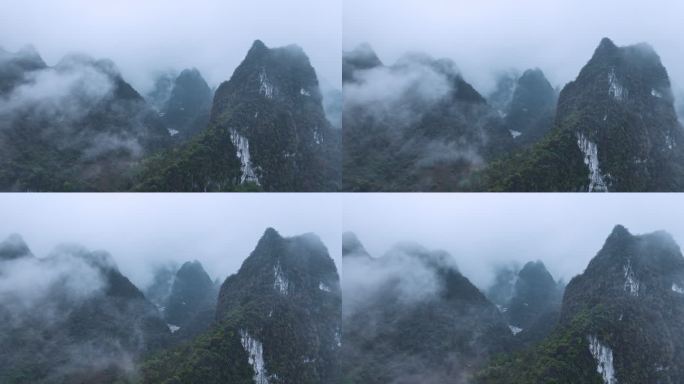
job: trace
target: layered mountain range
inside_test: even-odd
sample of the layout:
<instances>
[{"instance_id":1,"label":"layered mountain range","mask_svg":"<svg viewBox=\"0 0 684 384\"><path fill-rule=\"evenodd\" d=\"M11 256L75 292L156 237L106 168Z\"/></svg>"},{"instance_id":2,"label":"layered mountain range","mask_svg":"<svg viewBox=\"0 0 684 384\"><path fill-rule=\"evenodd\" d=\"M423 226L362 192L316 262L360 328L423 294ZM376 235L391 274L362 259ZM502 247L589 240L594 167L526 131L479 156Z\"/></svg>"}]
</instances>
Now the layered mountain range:
<instances>
[{"instance_id":1,"label":"layered mountain range","mask_svg":"<svg viewBox=\"0 0 684 384\"><path fill-rule=\"evenodd\" d=\"M680 324L684 311L684 292L682 288L684 273L684 259L678 246L669 234L661 232L643 235L632 235L623 226L616 226L597 255L592 259L584 272L569 282L564 294L558 323L550 334L539 343L512 356L495 361L482 373L477 382L484 383L520 383L543 382L568 383L681 383L684 369L681 357L684 339Z\"/></svg>"},{"instance_id":2,"label":"layered mountain range","mask_svg":"<svg viewBox=\"0 0 684 384\"><path fill-rule=\"evenodd\" d=\"M509 383L679 383L684 369L682 359L684 336L680 325L684 310L684 256L670 235L662 231L643 235L631 235L624 226L617 225L584 271L566 284L555 280L541 261L528 262L521 268L511 266L498 269L494 283L485 295L457 270L450 255L409 244L400 245L378 258L371 256L355 235L348 233L343 236L343 341L342 354L343 382L352 383Z\"/></svg>"},{"instance_id":3,"label":"layered mountain range","mask_svg":"<svg viewBox=\"0 0 684 384\"><path fill-rule=\"evenodd\" d=\"M385 66L367 44L343 54L343 76L345 97L344 122L344 189L351 191L383 190L388 191L461 191L680 191L684 186L684 161L679 144L684 132L675 111L674 98L667 72L653 48L646 44L619 47L605 37L576 79L557 92L539 69L505 73L500 77L495 90L486 99L469 85L452 62L418 55L407 55L392 66Z\"/></svg>"},{"instance_id":4,"label":"layered mountain range","mask_svg":"<svg viewBox=\"0 0 684 384\"><path fill-rule=\"evenodd\" d=\"M461 273L449 254L408 243L398 245L380 257L372 256L353 233L344 233L342 242L344 277L341 281L334 263L320 239L311 234L287 238L268 228L240 269L218 288L198 261L188 262L177 268L162 268L145 294L120 272L109 253L62 245L46 257L36 257L19 234L0 242L0 317L4 325L0 334L2 344L0 381L4 383L183 383L187 382L286 383L342 382L347 383L537 383L680 383L684 375L682 360L684 337L680 324L684 311L684 257L672 237L663 231L637 236L618 224L585 270L566 285L555 280L540 260L498 270L494 283L485 294Z\"/></svg>"},{"instance_id":5,"label":"layered mountain range","mask_svg":"<svg viewBox=\"0 0 684 384\"><path fill-rule=\"evenodd\" d=\"M335 382L339 379L339 350L341 343L341 299L339 277L333 261L328 255L327 249L315 235L310 234L284 239L273 229L268 229L238 272L225 280L220 290L214 322L210 329L190 343L151 359L143 369L143 383L158 383L194 382L211 383L312 383Z\"/></svg>"},{"instance_id":6,"label":"layered mountain range","mask_svg":"<svg viewBox=\"0 0 684 384\"><path fill-rule=\"evenodd\" d=\"M682 189L682 151L678 145L684 132L675 112L672 89L667 72L653 48L646 44L618 47L609 39L603 39L591 58L574 81L564 87L559 97L553 130L537 146L494 165L489 175L490 187L496 190L517 191L677 191Z\"/></svg>"},{"instance_id":7,"label":"layered mountain range","mask_svg":"<svg viewBox=\"0 0 684 384\"><path fill-rule=\"evenodd\" d=\"M340 180L340 130L329 123L326 110L334 120L339 117L340 99L333 89L327 88L325 108L316 73L302 49L296 46L270 49L257 40L229 81L222 84L214 94L197 69L185 69L177 75L168 73L159 75L152 90L144 98L125 80L112 61L95 59L81 55L68 55L55 66L48 66L34 49L28 48L15 53L0 51L0 191L121 191L126 190L161 191L188 191L258 189L270 191L308 191L337 190Z\"/></svg>"},{"instance_id":8,"label":"layered mountain range","mask_svg":"<svg viewBox=\"0 0 684 384\"><path fill-rule=\"evenodd\" d=\"M49 257L37 258L19 235L13 235L0 244L0 317L3 323L0 339L3 350L0 354L0 381L4 383L51 383L72 384L89 382L108 383L287 383L291 382L306 383L336 382L339 377L339 350L341 343L341 297L337 270L325 247L317 236L310 234L285 239L272 229L268 229L238 272L228 277L219 289L198 261L188 262L177 268L161 268L147 291L149 299L119 271L111 256L105 252L90 252L78 246L59 246Z\"/></svg>"},{"instance_id":9,"label":"layered mountain range","mask_svg":"<svg viewBox=\"0 0 684 384\"><path fill-rule=\"evenodd\" d=\"M237 68L230 80L220 85L215 94L208 127L187 143L149 160L137 189L165 191L222 191L240 188L255 188L270 191L318 191L338 189L340 176L340 133L326 118L317 76L306 55L299 46L291 46L270 49L257 39L242 62Z\"/></svg>"}]
</instances>

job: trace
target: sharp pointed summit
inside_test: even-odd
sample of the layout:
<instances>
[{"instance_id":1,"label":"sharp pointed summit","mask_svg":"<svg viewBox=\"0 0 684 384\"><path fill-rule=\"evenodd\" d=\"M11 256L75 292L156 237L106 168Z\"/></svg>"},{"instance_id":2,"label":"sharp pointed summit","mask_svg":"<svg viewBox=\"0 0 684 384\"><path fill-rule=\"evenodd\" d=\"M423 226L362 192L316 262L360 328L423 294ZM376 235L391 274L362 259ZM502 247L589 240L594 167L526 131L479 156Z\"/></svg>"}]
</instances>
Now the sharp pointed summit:
<instances>
[{"instance_id":1,"label":"sharp pointed summit","mask_svg":"<svg viewBox=\"0 0 684 384\"><path fill-rule=\"evenodd\" d=\"M611 238L618 239L632 236L628 229L622 225L618 224L612 229L609 239Z\"/></svg>"},{"instance_id":2,"label":"sharp pointed summit","mask_svg":"<svg viewBox=\"0 0 684 384\"><path fill-rule=\"evenodd\" d=\"M271 227L268 227L264 232L260 240L259 239L259 243L263 242L267 243L282 240L282 236L279 234L277 230Z\"/></svg>"},{"instance_id":3,"label":"sharp pointed summit","mask_svg":"<svg viewBox=\"0 0 684 384\"><path fill-rule=\"evenodd\" d=\"M618 48L610 38L604 36L601 40L595 51L594 56L595 57L603 55L614 54L618 52Z\"/></svg>"},{"instance_id":4,"label":"sharp pointed summit","mask_svg":"<svg viewBox=\"0 0 684 384\"><path fill-rule=\"evenodd\" d=\"M214 319L218 292L217 288L199 261L185 262L175 275L163 314L164 318L172 332L185 340L196 336L208 329Z\"/></svg>"},{"instance_id":5,"label":"sharp pointed summit","mask_svg":"<svg viewBox=\"0 0 684 384\"><path fill-rule=\"evenodd\" d=\"M369 43L363 43L352 50L343 53L343 68L342 79L344 83L354 81L354 72L361 70L365 70L383 66L383 64Z\"/></svg>"},{"instance_id":6,"label":"sharp pointed summit","mask_svg":"<svg viewBox=\"0 0 684 384\"><path fill-rule=\"evenodd\" d=\"M358 238L355 233L347 231L343 233L342 240L342 257L363 257L370 258L370 254L366 250L363 245Z\"/></svg>"},{"instance_id":7,"label":"sharp pointed summit","mask_svg":"<svg viewBox=\"0 0 684 384\"><path fill-rule=\"evenodd\" d=\"M1 242L0 243L0 261L13 260L25 257L32 257L33 255L28 246L20 234L11 234L8 238Z\"/></svg>"},{"instance_id":8,"label":"sharp pointed summit","mask_svg":"<svg viewBox=\"0 0 684 384\"><path fill-rule=\"evenodd\" d=\"M261 40L257 39L252 43L252 44L248 52L248 57L251 55L267 52L268 51L268 47Z\"/></svg>"},{"instance_id":9,"label":"sharp pointed summit","mask_svg":"<svg viewBox=\"0 0 684 384\"><path fill-rule=\"evenodd\" d=\"M187 141L205 129L209 120L213 94L209 86L197 68L184 69L169 86L168 99L161 104L160 116L171 136L182 141ZM161 77L159 88L163 89L165 78Z\"/></svg>"}]
</instances>

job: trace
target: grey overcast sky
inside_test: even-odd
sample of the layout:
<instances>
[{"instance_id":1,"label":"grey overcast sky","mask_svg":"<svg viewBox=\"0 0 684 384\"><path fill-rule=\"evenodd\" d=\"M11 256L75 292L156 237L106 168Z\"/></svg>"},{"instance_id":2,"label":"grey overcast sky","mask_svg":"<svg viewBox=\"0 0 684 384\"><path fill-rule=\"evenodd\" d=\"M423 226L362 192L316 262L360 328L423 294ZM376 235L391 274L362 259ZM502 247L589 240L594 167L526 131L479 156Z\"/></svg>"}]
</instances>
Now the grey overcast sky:
<instances>
[{"instance_id":1,"label":"grey overcast sky","mask_svg":"<svg viewBox=\"0 0 684 384\"><path fill-rule=\"evenodd\" d=\"M610 37L618 46L647 41L654 47L680 90L684 90L684 54L681 37L684 33L684 2L677 0L518 0L344 0L344 29L343 47L347 51L362 42L370 43L384 62L390 64L407 51L421 51L436 57L448 57L454 60L468 80L485 93L493 87L492 73L514 67L522 70L532 67L539 67L544 70L554 86L563 85L574 78L589 59L602 37Z\"/></svg>"},{"instance_id":2,"label":"grey overcast sky","mask_svg":"<svg viewBox=\"0 0 684 384\"><path fill-rule=\"evenodd\" d=\"M3 0L0 9L0 46L12 52L27 44L33 44L49 64L56 64L65 53L82 52L98 58L112 58L126 77L141 91L150 86L149 73L158 70L198 67L212 87L228 79L255 39L262 39L267 46L274 47L296 43L305 49L320 77L334 86L341 82L341 0L119 0L115 1L93 0Z\"/></svg>"},{"instance_id":3,"label":"grey overcast sky","mask_svg":"<svg viewBox=\"0 0 684 384\"><path fill-rule=\"evenodd\" d=\"M480 287L486 287L492 278L492 266L514 260L522 263L538 259L543 260L555 278L563 277L566 281L584 270L591 258L595 256L616 224L623 224L634 235L663 229L670 233L680 245L684 245L684 194L634 194L347 194L345 198L343 228L355 232L368 251L375 256L380 256L398 242L416 242L429 249L440 249L449 252L455 259L461 271Z\"/></svg>"},{"instance_id":4,"label":"grey overcast sky","mask_svg":"<svg viewBox=\"0 0 684 384\"><path fill-rule=\"evenodd\" d=\"M338 265L341 257L341 200L330 194L250 194L1 194L0 199L0 242L13 232L21 234L35 255L39 257L47 256L57 245L65 243L78 243L91 250L105 250L111 253L123 273L141 287L150 280L150 267L170 261L182 262L195 259L201 261L212 278L224 278L235 272L254 248L267 227L273 227L283 236L289 237L311 232L319 236Z\"/></svg>"}]
</instances>

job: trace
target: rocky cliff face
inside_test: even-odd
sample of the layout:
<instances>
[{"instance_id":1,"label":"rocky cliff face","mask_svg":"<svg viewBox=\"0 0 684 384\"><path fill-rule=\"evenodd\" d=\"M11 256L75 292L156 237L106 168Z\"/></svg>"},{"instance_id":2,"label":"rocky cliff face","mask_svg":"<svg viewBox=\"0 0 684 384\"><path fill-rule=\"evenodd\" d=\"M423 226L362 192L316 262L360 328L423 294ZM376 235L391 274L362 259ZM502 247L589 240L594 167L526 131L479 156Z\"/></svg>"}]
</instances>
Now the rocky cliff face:
<instances>
[{"instance_id":1,"label":"rocky cliff face","mask_svg":"<svg viewBox=\"0 0 684 384\"><path fill-rule=\"evenodd\" d=\"M340 132L329 124L323 109L318 80L306 54L297 45L270 49L257 39L230 80L221 84L215 93L209 127L191 142L156 162L151 164L144 177L140 189L179 190L199 191L206 190L225 190L251 186L270 191L325 191L338 189L340 181Z\"/></svg>"},{"instance_id":2,"label":"rocky cliff face","mask_svg":"<svg viewBox=\"0 0 684 384\"><path fill-rule=\"evenodd\" d=\"M334 263L318 238L312 234L283 239L274 229L268 229L238 272L227 278L221 288L216 315L216 325L190 345L150 363L144 371L145 381L150 383L169 382L175 377L184 382L220 383L224 382L255 383L309 383L336 382L339 378L339 350L341 343L341 300L339 279Z\"/></svg>"},{"instance_id":3,"label":"rocky cliff face","mask_svg":"<svg viewBox=\"0 0 684 384\"><path fill-rule=\"evenodd\" d=\"M617 383L676 383L682 380L684 369L681 358L684 339L680 321L684 313L684 292L681 288L684 275L684 259L679 248L670 235L664 232L636 236L631 234L623 226L616 226L597 255L592 259L584 273L572 279L568 285L563 300L559 325L550 336L538 345L505 363L495 363L484 375L483 383L517 383L540 382L574 383L579 382L612 384Z\"/></svg>"},{"instance_id":4,"label":"rocky cliff face","mask_svg":"<svg viewBox=\"0 0 684 384\"><path fill-rule=\"evenodd\" d=\"M554 131L534 148L509 161L510 165L499 164L492 177L493 189L512 190L563 191L661 191L682 190L682 151L680 144L684 131L679 123L674 109L672 91L667 73L655 51L646 44L618 47L608 39L603 39L591 59L581 71L576 80L566 85L559 97Z\"/></svg>"}]
</instances>

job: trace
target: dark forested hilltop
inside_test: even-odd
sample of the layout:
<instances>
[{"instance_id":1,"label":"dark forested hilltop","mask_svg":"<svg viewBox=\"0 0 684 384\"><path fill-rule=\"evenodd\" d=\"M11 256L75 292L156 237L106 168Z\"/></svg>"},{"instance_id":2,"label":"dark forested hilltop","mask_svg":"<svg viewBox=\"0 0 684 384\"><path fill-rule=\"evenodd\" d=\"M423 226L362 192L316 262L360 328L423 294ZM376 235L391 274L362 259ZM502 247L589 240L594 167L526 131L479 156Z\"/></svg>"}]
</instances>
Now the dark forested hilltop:
<instances>
[{"instance_id":1,"label":"dark forested hilltop","mask_svg":"<svg viewBox=\"0 0 684 384\"><path fill-rule=\"evenodd\" d=\"M256 41L232 77L213 92L197 69L185 69L178 74L165 72L156 79L153 90L143 97L124 78L112 61L95 59L82 55L68 55L55 66L48 66L35 49L27 48L15 53L0 50L0 191L225 191L248 190L281 191L333 191L339 188L341 174L340 163L339 95L326 87L324 102L316 73L302 49L296 46L269 49L260 41Z\"/></svg>"},{"instance_id":2,"label":"dark forested hilltop","mask_svg":"<svg viewBox=\"0 0 684 384\"><path fill-rule=\"evenodd\" d=\"M368 44L343 54L343 74L345 98L343 188L350 191L561 191L574 192L627 191L681 191L684 187L684 153L681 148L684 131L676 113L673 93L668 74L655 50L647 44L618 47L610 39L604 38L578 76L558 93L539 69L507 73L500 77L495 91L485 99L461 75L453 62L410 54L391 65L384 65Z\"/></svg>"}]
</instances>

